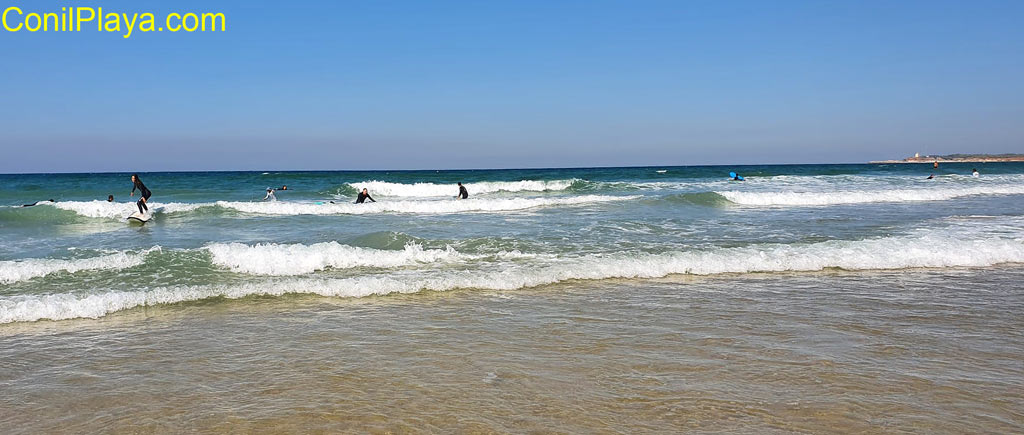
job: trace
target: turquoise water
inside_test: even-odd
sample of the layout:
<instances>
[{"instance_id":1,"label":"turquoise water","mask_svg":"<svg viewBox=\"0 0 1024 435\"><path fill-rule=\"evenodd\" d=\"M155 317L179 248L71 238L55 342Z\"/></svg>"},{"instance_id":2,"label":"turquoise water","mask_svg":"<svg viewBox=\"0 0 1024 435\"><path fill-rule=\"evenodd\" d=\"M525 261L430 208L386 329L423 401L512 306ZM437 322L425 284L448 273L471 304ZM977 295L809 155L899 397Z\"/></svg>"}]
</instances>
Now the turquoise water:
<instances>
[{"instance_id":1,"label":"turquoise water","mask_svg":"<svg viewBox=\"0 0 1024 435\"><path fill-rule=\"evenodd\" d=\"M936 170L929 165L824 165L439 171L141 173L141 178L152 191L153 220L143 226L127 224L124 218L135 210L128 173L0 175L4 188L0 193L0 284L0 323L101 316L138 307L223 297L301 293L346 297L460 289L519 289L579 279L655 278L673 275L987 266L1024 261L1024 165L1015 163L947 164ZM357 189L367 186L376 203L352 204ZM466 183L470 199L455 200L456 182ZM265 188L283 186L275 201L264 201ZM728 180L730 170L746 176L746 182ZM30 208L19 205L55 199ZM970 176L974 166L982 176Z\"/></svg>"}]
</instances>

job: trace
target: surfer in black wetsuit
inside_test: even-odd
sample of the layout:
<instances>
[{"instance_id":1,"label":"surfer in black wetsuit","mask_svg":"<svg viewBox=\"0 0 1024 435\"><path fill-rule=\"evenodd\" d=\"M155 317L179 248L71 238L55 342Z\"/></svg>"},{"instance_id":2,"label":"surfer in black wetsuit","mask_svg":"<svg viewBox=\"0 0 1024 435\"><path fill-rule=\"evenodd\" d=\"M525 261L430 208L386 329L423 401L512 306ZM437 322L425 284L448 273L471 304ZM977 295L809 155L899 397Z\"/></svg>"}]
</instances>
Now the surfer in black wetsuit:
<instances>
[{"instance_id":1,"label":"surfer in black wetsuit","mask_svg":"<svg viewBox=\"0 0 1024 435\"><path fill-rule=\"evenodd\" d=\"M41 202L54 202L54 200L53 199L49 199L45 201L37 201L31 204L24 204L20 207L31 207L36 205L40 203Z\"/></svg>"},{"instance_id":2,"label":"surfer in black wetsuit","mask_svg":"<svg viewBox=\"0 0 1024 435\"><path fill-rule=\"evenodd\" d=\"M141 199L137 203L139 211L144 214L148 209L146 204L152 193L141 181L138 174L133 174L131 177L133 184L133 188L129 196L134 196L135 191L137 188L140 192Z\"/></svg>"},{"instance_id":3,"label":"surfer in black wetsuit","mask_svg":"<svg viewBox=\"0 0 1024 435\"><path fill-rule=\"evenodd\" d=\"M461 182L458 182L459 189L459 193L456 197L456 199L468 199L469 194L468 193L467 189L463 186Z\"/></svg>"},{"instance_id":4,"label":"surfer in black wetsuit","mask_svg":"<svg viewBox=\"0 0 1024 435\"><path fill-rule=\"evenodd\" d=\"M367 188L365 188L360 192L359 193L355 203L358 204L364 203L364 201L368 199L372 202L376 202L368 193Z\"/></svg>"}]
</instances>

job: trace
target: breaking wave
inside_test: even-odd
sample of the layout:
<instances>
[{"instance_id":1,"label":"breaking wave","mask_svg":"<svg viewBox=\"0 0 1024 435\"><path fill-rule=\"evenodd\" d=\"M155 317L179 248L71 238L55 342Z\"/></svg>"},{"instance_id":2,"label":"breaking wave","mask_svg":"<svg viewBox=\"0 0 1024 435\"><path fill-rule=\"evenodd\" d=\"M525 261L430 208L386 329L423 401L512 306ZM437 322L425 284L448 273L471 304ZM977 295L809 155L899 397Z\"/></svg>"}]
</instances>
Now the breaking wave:
<instances>
[{"instance_id":1,"label":"breaking wave","mask_svg":"<svg viewBox=\"0 0 1024 435\"><path fill-rule=\"evenodd\" d=\"M464 254L449 246L444 249L424 249L421 245L413 243L406 244L403 250L386 250L356 247L332 242L309 244L266 244L248 245L239 243L215 244L205 247L211 253L213 264L227 268L235 272L262 275L285 276L306 274L330 268L347 268L358 267L381 268L392 268L434 263L446 263L467 261L490 257L507 258L529 258L534 256L515 252L502 252L488 256Z\"/></svg>"},{"instance_id":2,"label":"breaking wave","mask_svg":"<svg viewBox=\"0 0 1024 435\"><path fill-rule=\"evenodd\" d=\"M416 183L408 184L372 180L348 184L355 191L367 188L371 195L402 197L455 197L459 191L457 184ZM566 180L527 180L506 182L502 181L463 183L471 195L475 195L502 192L531 192L562 191L568 189L579 180L573 179Z\"/></svg>"},{"instance_id":3,"label":"breaking wave","mask_svg":"<svg viewBox=\"0 0 1024 435\"><path fill-rule=\"evenodd\" d=\"M191 212L201 208L214 207L248 213L274 215L324 215L402 213L437 214L469 212L493 212L522 210L539 207L580 205L637 199L637 196L580 195L561 197L508 198L472 198L468 200L440 199L434 201L416 200L381 201L374 203L356 204L346 201L291 202L281 201L257 202L229 201L219 201L211 203L151 203L149 209L156 215ZM51 207L72 212L84 217L122 220L137 210L133 203L109 203L105 201L64 201L55 203Z\"/></svg>"},{"instance_id":4,"label":"breaking wave","mask_svg":"<svg viewBox=\"0 0 1024 435\"><path fill-rule=\"evenodd\" d=\"M818 206L865 203L894 202L939 201L971 196L988 195L1005 195L1024 194L1024 185L999 185L952 188L916 189L862 190L803 192L731 191L714 192L735 204L759 206Z\"/></svg>"},{"instance_id":5,"label":"breaking wave","mask_svg":"<svg viewBox=\"0 0 1024 435\"><path fill-rule=\"evenodd\" d=\"M583 205L636 199L640 196L581 195L572 197L540 198L476 199L461 200L447 199L435 201L412 201L406 200L356 204L346 202L340 203L254 202L240 202L218 201L218 206L248 213L278 215L324 215L402 213L437 214L469 212L489 212L522 210L540 207Z\"/></svg>"},{"instance_id":6,"label":"breaking wave","mask_svg":"<svg viewBox=\"0 0 1024 435\"><path fill-rule=\"evenodd\" d=\"M112 202L96 200L92 201L62 201L52 204L53 207L64 210L72 211L81 216L95 218L122 219L138 211L136 203ZM166 214L191 211L212 204L206 203L158 203L154 202L147 205L152 213L162 213Z\"/></svg>"},{"instance_id":7,"label":"breaking wave","mask_svg":"<svg viewBox=\"0 0 1024 435\"><path fill-rule=\"evenodd\" d=\"M141 253L121 252L97 257L76 259L44 259L34 258L19 260L0 261L0 283L8 284L40 277L59 272L75 273L80 271L93 270L119 270L143 264L146 252Z\"/></svg>"},{"instance_id":8,"label":"breaking wave","mask_svg":"<svg viewBox=\"0 0 1024 435\"><path fill-rule=\"evenodd\" d=\"M58 320L85 317L94 318L133 307L199 300L213 297L240 298L253 295L279 295L298 293L337 297L348 297L462 289L511 290L575 280L596 280L618 278L658 278L676 274L710 275L731 273L808 272L836 269L855 271L916 268L979 267L1024 262L1024 241L1011 239L934 231L918 235L850 241L834 241L797 245L772 244L654 254L634 252L596 254L574 257L543 257L521 262L490 263L501 266L475 269L430 268L399 274L378 273L346 278L331 278L315 276L277 278L231 285L171 286L133 291L112 291L87 295L64 294L0 296L0 323L47 319ZM276 260L297 263L272 272L291 275L337 264L347 265L373 261L357 259L342 253L355 252L340 246L308 245L225 246L212 249L216 262L246 272L263 273L266 262ZM425 261L447 261L462 255L446 250L427 251L411 248L379 257L378 261L402 264ZM240 253L242 260L228 259L230 253Z\"/></svg>"}]
</instances>

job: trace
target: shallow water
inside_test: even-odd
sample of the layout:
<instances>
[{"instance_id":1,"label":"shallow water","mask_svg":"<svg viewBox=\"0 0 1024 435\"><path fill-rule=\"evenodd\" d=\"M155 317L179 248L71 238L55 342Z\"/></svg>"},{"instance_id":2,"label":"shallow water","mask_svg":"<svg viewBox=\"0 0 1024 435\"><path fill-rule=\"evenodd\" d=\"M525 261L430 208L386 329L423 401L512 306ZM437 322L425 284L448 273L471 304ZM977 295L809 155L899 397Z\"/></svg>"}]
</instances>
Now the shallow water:
<instances>
[{"instance_id":1,"label":"shallow water","mask_svg":"<svg viewBox=\"0 0 1024 435\"><path fill-rule=\"evenodd\" d=\"M1024 268L995 268L856 273L768 274L630 281L580 282L510 292L462 291L356 299L310 297L260 298L156 306L98 319L13 325L1 330L0 351L7 363L0 372L0 425L16 432L316 431L621 432L838 432L1013 433L1024 428L1024 311Z\"/></svg>"},{"instance_id":2,"label":"shallow water","mask_svg":"<svg viewBox=\"0 0 1024 435\"><path fill-rule=\"evenodd\" d=\"M914 165L813 165L740 167L745 183L722 178L731 168L713 167L471 171L141 174L153 195L154 220L144 226L126 225L128 174L2 175L0 226L0 423L5 432L186 431L680 432L1019 432L1024 430L1024 288L1024 165L1020 164L985 164L975 179L967 165L946 165L929 181L932 168ZM366 185L378 203L350 205L352 194ZM465 181L472 197L456 202L454 181ZM264 187L283 185L276 201L262 201ZM19 207L49 197L57 202ZM95 201L113 192L118 202Z\"/></svg>"}]
</instances>

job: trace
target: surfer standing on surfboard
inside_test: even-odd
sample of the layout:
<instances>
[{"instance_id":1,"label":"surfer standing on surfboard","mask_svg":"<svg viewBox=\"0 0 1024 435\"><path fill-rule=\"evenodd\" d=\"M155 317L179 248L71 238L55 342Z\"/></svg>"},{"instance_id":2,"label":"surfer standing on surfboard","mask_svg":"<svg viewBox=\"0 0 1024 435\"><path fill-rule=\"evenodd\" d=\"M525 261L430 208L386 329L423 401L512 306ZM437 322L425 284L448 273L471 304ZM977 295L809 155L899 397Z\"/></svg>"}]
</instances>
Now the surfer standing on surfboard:
<instances>
[{"instance_id":1,"label":"surfer standing on surfboard","mask_svg":"<svg viewBox=\"0 0 1024 435\"><path fill-rule=\"evenodd\" d=\"M129 196L134 196L135 191L137 188L140 192L141 199L137 203L138 208L140 213L144 214L148 209L146 204L152 193L141 181L138 174L133 174L131 177L133 184L133 188Z\"/></svg>"}]
</instances>

